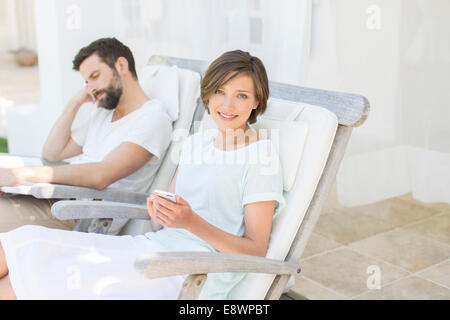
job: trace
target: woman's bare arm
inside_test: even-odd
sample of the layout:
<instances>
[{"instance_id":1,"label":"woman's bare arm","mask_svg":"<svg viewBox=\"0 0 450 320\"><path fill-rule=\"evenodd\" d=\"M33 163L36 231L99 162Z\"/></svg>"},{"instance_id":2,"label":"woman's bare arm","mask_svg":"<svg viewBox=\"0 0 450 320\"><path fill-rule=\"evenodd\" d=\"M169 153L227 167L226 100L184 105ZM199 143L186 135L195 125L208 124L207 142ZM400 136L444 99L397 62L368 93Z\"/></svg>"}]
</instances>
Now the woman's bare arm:
<instances>
[{"instance_id":1,"label":"woman's bare arm","mask_svg":"<svg viewBox=\"0 0 450 320\"><path fill-rule=\"evenodd\" d=\"M153 214L153 218L160 224L167 227L176 228L183 228L196 235L208 243L217 250L222 252L251 255L256 256L265 256L267 251L276 201L269 201L250 203L245 206L245 233L243 238L226 232L209 223L194 212L186 201L178 196L176 204L157 196L153 196L153 201L157 201L158 207L157 212Z\"/></svg>"},{"instance_id":2,"label":"woman's bare arm","mask_svg":"<svg viewBox=\"0 0 450 320\"><path fill-rule=\"evenodd\" d=\"M226 232L212 225L197 215L195 215L195 222L186 229L206 241L217 250L221 252L260 256L264 257L267 252L272 224L273 213L275 206L275 201L260 202L252 203L245 206L245 233L243 237L239 237Z\"/></svg>"}]
</instances>

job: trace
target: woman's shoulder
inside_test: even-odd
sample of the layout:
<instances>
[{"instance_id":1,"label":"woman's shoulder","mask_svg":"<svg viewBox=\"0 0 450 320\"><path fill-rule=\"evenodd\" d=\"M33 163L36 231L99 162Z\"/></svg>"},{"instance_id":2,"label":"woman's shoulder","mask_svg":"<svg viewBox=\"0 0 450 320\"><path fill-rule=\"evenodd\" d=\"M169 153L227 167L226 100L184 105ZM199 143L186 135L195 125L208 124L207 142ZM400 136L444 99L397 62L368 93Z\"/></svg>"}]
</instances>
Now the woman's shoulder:
<instances>
[{"instance_id":1,"label":"woman's shoulder","mask_svg":"<svg viewBox=\"0 0 450 320\"><path fill-rule=\"evenodd\" d=\"M191 150L200 150L204 149L204 148L208 142L203 133L202 131L188 135L186 138L183 145L183 148L187 148Z\"/></svg>"},{"instance_id":2,"label":"woman's shoulder","mask_svg":"<svg viewBox=\"0 0 450 320\"><path fill-rule=\"evenodd\" d=\"M254 156L257 160L256 160L255 164L262 165L267 165L270 163L280 163L280 158L279 154L278 147L271 139L260 139L255 142L252 145L255 151L253 152Z\"/></svg>"},{"instance_id":3,"label":"woman's shoulder","mask_svg":"<svg viewBox=\"0 0 450 320\"><path fill-rule=\"evenodd\" d=\"M257 138L259 139L252 143L260 149L260 150L263 149L267 150L268 153L278 156L278 148L274 141L272 139L264 138Z\"/></svg>"}]
</instances>

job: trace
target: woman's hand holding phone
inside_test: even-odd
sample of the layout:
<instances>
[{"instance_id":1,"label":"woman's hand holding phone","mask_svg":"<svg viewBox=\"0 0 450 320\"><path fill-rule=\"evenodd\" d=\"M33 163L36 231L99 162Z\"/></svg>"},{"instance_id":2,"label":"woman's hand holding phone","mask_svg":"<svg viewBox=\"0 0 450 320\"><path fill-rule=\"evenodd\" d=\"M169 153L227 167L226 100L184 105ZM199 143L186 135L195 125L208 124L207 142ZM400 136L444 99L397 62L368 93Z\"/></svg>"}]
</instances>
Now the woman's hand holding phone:
<instances>
[{"instance_id":1,"label":"woman's hand holding phone","mask_svg":"<svg viewBox=\"0 0 450 320\"><path fill-rule=\"evenodd\" d=\"M147 200L147 209L152 220L163 226L171 228L180 228L187 229L193 221L195 214L192 210L188 202L179 196L171 194L156 192L154 192ZM175 202L167 199L173 199L177 202Z\"/></svg>"}]
</instances>

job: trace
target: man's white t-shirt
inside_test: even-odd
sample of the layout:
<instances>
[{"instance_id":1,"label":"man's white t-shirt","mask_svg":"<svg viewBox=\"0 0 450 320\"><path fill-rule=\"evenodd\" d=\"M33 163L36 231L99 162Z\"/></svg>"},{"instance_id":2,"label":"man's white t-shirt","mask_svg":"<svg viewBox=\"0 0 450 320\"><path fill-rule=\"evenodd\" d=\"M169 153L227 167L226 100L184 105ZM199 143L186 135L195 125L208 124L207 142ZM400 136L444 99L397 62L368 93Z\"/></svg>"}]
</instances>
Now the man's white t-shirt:
<instances>
[{"instance_id":1,"label":"man's white t-shirt","mask_svg":"<svg viewBox=\"0 0 450 320\"><path fill-rule=\"evenodd\" d=\"M105 157L116 148L123 143L128 142L134 143L144 148L154 156L141 168L132 174L110 185L111 188L119 188L137 192L146 192L151 184L171 141L172 135L172 122L161 101L153 99L145 103L140 108L113 122L112 121L114 110L108 110L101 108L94 110L88 120L82 125L72 130L72 139L78 144L83 147L83 153L71 161L72 164L94 162L102 161Z\"/></svg>"}]
</instances>

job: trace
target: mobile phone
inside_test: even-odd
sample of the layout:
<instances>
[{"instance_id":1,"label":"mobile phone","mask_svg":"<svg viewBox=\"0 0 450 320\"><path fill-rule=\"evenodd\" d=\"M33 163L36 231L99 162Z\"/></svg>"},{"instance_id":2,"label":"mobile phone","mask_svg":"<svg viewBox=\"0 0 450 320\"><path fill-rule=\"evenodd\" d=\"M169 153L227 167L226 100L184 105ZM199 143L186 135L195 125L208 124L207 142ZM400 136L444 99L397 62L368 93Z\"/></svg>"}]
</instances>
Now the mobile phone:
<instances>
[{"instance_id":1,"label":"mobile phone","mask_svg":"<svg viewBox=\"0 0 450 320\"><path fill-rule=\"evenodd\" d=\"M160 190L154 190L153 193L163 198L173 202L176 203L176 195L172 193L166 191Z\"/></svg>"}]
</instances>

